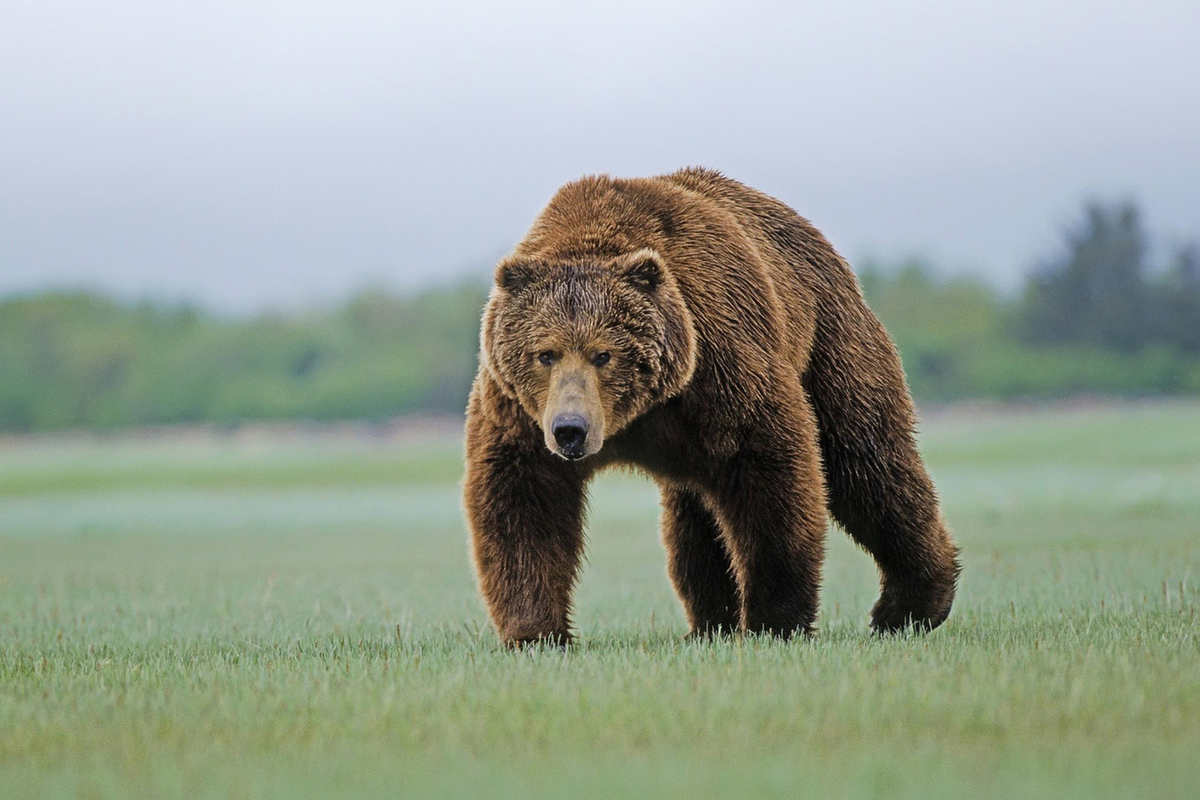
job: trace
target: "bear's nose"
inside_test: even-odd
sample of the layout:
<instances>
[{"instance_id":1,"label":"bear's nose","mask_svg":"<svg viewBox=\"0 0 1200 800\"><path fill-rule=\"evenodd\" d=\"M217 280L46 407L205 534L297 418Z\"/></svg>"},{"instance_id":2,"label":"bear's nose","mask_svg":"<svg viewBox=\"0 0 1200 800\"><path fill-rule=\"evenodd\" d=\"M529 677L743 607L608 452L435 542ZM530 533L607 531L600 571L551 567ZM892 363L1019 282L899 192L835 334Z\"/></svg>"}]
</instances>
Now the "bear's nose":
<instances>
[{"instance_id":1,"label":"bear's nose","mask_svg":"<svg viewBox=\"0 0 1200 800\"><path fill-rule=\"evenodd\" d=\"M588 423L583 417L573 414L567 414L556 417L552 424L552 432L562 454L569 458L580 458L583 454L583 447L588 431Z\"/></svg>"}]
</instances>

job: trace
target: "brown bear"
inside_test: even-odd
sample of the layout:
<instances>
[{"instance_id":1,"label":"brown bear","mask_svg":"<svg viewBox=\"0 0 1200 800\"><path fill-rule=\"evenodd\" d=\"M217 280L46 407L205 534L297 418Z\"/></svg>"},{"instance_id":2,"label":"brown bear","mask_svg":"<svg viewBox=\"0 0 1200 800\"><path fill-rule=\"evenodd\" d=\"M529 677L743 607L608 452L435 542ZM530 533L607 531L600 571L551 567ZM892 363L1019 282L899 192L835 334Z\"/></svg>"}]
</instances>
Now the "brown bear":
<instances>
[{"instance_id":1,"label":"brown bear","mask_svg":"<svg viewBox=\"0 0 1200 800\"><path fill-rule=\"evenodd\" d=\"M467 409L465 501L480 588L500 637L510 644L544 640L565 644L571 637L571 597L581 562L587 481L601 468L629 466L650 475L660 485L669 573L695 636L719 631L809 633L816 619L827 513L878 561L883 591L871 614L877 631L936 627L949 615L959 571L957 551L940 514L935 490L914 445L914 409L895 346L863 299L854 274L820 232L786 205L714 171L693 168L643 180L588 177L561 187L513 252L499 263L482 322L480 366Z\"/></svg>"}]
</instances>

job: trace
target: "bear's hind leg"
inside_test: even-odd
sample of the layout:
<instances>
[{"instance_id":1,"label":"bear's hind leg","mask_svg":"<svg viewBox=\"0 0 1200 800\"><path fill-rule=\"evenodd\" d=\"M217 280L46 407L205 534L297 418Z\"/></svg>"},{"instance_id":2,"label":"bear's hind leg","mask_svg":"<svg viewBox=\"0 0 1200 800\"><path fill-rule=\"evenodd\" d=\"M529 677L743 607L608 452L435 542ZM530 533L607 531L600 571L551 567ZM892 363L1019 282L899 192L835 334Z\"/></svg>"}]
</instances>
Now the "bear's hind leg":
<instances>
[{"instance_id":1,"label":"bear's hind leg","mask_svg":"<svg viewBox=\"0 0 1200 800\"><path fill-rule=\"evenodd\" d=\"M949 616L959 570L957 552L939 512L934 489L914 448L891 454L869 454L852 446L831 445L827 455L831 514L853 539L874 557L882 573L881 595L871 612L873 628L883 633L911 626L924 630L934 629Z\"/></svg>"},{"instance_id":2,"label":"bear's hind leg","mask_svg":"<svg viewBox=\"0 0 1200 800\"><path fill-rule=\"evenodd\" d=\"M728 553L722 540L720 526L699 495L689 490L665 486L662 490L663 510L662 529L668 560L668 571L687 614L691 637L734 632L738 627L740 603Z\"/></svg>"},{"instance_id":3,"label":"bear's hind leg","mask_svg":"<svg viewBox=\"0 0 1200 800\"><path fill-rule=\"evenodd\" d=\"M850 320L831 314L827 318L842 322L819 331L804 382L816 412L830 513L842 528L875 559L882 573L882 593L872 612L872 626L879 631L895 631L911 625L924 631L939 626L950 612L960 569L957 550L942 518L935 490L915 445L915 416L898 355L887 333L858 297L852 298L840 312Z\"/></svg>"}]
</instances>

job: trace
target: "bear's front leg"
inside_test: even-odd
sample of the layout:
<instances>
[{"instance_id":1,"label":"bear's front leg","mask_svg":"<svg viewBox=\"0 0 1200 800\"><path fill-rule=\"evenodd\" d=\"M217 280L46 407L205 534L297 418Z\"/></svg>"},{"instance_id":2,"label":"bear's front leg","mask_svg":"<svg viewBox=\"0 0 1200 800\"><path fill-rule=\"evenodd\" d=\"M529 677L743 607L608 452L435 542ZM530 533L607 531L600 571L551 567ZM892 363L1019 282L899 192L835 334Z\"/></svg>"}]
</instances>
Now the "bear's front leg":
<instances>
[{"instance_id":1,"label":"bear's front leg","mask_svg":"<svg viewBox=\"0 0 1200 800\"><path fill-rule=\"evenodd\" d=\"M465 504L471 531L471 542L480 588L492 620L502 640L511 645L542 641L563 645L570 641L570 606L581 558L584 497L584 480L575 466L547 452L540 436L518 436L478 414L468 414Z\"/></svg>"},{"instance_id":2,"label":"bear's front leg","mask_svg":"<svg viewBox=\"0 0 1200 800\"><path fill-rule=\"evenodd\" d=\"M662 490L663 506L663 537L667 552L669 574L686 611L691 638L734 633L740 626L740 603L738 587L734 579L728 551L722 539L721 527L698 493L684 488L664 486Z\"/></svg>"},{"instance_id":3,"label":"bear's front leg","mask_svg":"<svg viewBox=\"0 0 1200 800\"><path fill-rule=\"evenodd\" d=\"M826 524L825 498L815 430L806 400L801 396L755 424L737 452L721 471L713 496L741 594L741 626L748 633L762 632L788 637L795 633L811 633L816 619Z\"/></svg>"}]
</instances>

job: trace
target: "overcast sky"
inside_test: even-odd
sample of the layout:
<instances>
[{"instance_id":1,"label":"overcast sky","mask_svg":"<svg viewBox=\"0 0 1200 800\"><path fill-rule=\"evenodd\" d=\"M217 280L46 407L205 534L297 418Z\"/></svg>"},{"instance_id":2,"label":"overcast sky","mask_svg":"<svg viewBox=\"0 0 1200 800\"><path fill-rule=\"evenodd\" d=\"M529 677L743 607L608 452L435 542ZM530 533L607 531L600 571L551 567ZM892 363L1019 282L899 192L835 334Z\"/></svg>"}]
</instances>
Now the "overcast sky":
<instances>
[{"instance_id":1,"label":"overcast sky","mask_svg":"<svg viewBox=\"0 0 1200 800\"><path fill-rule=\"evenodd\" d=\"M131 2L4 0L0 5L0 294L54 285L96 287L128 296L190 297L226 310L319 303L366 284L425 285L481 270L513 245L558 184L586 173L655 174L691 164L708 165L781 198L820 226L851 259L926 256L948 269L976 271L1008 286L1055 242L1086 198L1136 198L1162 240L1200 237L1200 2L1006 0L1002 2L630 3L341 2Z\"/></svg>"}]
</instances>

